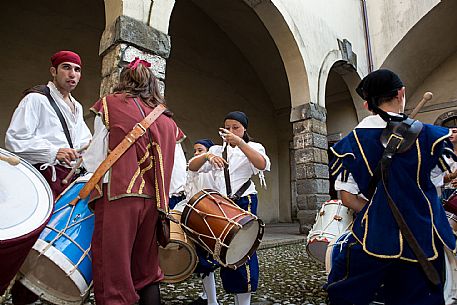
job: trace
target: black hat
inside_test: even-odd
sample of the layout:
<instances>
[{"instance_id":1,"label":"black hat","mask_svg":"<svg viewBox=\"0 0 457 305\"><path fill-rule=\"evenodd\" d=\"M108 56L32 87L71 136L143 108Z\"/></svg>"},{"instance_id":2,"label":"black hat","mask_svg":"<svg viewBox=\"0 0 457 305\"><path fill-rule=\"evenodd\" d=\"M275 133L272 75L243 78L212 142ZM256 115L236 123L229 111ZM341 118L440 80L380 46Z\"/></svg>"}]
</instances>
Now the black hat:
<instances>
[{"instance_id":1,"label":"black hat","mask_svg":"<svg viewBox=\"0 0 457 305\"><path fill-rule=\"evenodd\" d=\"M215 144L211 141L213 140L207 139L201 139L197 140L194 144L200 144L204 146L208 149Z\"/></svg>"},{"instance_id":2,"label":"black hat","mask_svg":"<svg viewBox=\"0 0 457 305\"><path fill-rule=\"evenodd\" d=\"M356 91L364 100L369 101L374 98L385 97L391 95L404 86L401 80L398 75L391 71L386 69L380 69L370 73L365 77L362 80L356 89Z\"/></svg>"},{"instance_id":3,"label":"black hat","mask_svg":"<svg viewBox=\"0 0 457 305\"><path fill-rule=\"evenodd\" d=\"M248 126L248 118L244 112L238 111L234 111L229 113L225 116L224 121L228 119L232 119L237 121L241 123L247 130Z\"/></svg>"}]
</instances>

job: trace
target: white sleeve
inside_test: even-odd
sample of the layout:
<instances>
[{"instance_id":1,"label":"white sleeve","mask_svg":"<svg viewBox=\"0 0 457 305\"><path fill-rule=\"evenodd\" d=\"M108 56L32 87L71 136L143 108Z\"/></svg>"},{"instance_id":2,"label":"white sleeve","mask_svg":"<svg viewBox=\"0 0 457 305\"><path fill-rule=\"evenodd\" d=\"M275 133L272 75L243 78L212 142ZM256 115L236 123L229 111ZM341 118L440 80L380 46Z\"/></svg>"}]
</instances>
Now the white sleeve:
<instances>
[{"instance_id":1,"label":"white sleeve","mask_svg":"<svg viewBox=\"0 0 457 305\"><path fill-rule=\"evenodd\" d=\"M100 116L96 116L94 122L94 135L91 143L89 147L83 155L83 163L88 172L93 173L103 161L107 156L108 150L108 146L109 132L106 128Z\"/></svg>"},{"instance_id":2,"label":"white sleeve","mask_svg":"<svg viewBox=\"0 0 457 305\"><path fill-rule=\"evenodd\" d=\"M261 170L257 169L251 162L251 167L254 174L258 174L260 172L266 171L270 171L271 163L270 159L269 158L266 153L266 151L263 145L259 143L249 142L248 144L255 150L262 155L266 162L265 168Z\"/></svg>"},{"instance_id":3,"label":"white sleeve","mask_svg":"<svg viewBox=\"0 0 457 305\"><path fill-rule=\"evenodd\" d=\"M439 167L440 166L436 166L431 172L430 177L431 180L434 185L438 188L444 185L444 180L445 172L442 171Z\"/></svg>"},{"instance_id":4,"label":"white sleeve","mask_svg":"<svg viewBox=\"0 0 457 305\"><path fill-rule=\"evenodd\" d=\"M77 125L76 127L77 131L76 136L77 134L78 139L75 144L75 149L78 149L83 147L89 143L91 141L92 137L90 130L84 121L82 105L81 107L80 115L78 118Z\"/></svg>"},{"instance_id":5,"label":"white sleeve","mask_svg":"<svg viewBox=\"0 0 457 305\"><path fill-rule=\"evenodd\" d=\"M45 97L38 93L30 93L22 99L14 113L9 127L6 133L5 140L5 145L7 149L15 153L33 164L38 163L48 163L50 164L54 162L59 148L43 137L36 137L35 134L39 124L40 112L43 111L41 99Z\"/></svg>"},{"instance_id":6,"label":"white sleeve","mask_svg":"<svg viewBox=\"0 0 457 305\"><path fill-rule=\"evenodd\" d=\"M350 173L346 182L341 181L341 175L343 174L339 174L336 179L335 182L335 190L339 191L343 190L355 195L359 195L360 191L358 186L353 177Z\"/></svg>"}]
</instances>

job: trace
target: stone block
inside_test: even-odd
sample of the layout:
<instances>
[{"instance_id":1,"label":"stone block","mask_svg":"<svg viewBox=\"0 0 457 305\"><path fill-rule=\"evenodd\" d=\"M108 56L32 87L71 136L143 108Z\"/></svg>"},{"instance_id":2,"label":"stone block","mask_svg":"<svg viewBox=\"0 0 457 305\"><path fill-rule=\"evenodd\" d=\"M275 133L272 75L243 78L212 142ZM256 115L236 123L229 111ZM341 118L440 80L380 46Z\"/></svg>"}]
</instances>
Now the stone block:
<instances>
[{"instance_id":1,"label":"stone block","mask_svg":"<svg viewBox=\"0 0 457 305\"><path fill-rule=\"evenodd\" d=\"M329 179L329 176L328 165L324 164L310 163L307 163L303 164L299 165L301 166L297 166L296 175L297 181L301 179Z\"/></svg>"},{"instance_id":2,"label":"stone block","mask_svg":"<svg viewBox=\"0 0 457 305\"><path fill-rule=\"evenodd\" d=\"M305 132L303 133L294 135L293 140L293 148L296 149L304 148L309 147L315 147L323 149L327 149L328 148L328 144L326 136L324 135L319 134L311 132Z\"/></svg>"},{"instance_id":3,"label":"stone block","mask_svg":"<svg viewBox=\"0 0 457 305\"><path fill-rule=\"evenodd\" d=\"M100 43L99 54L103 55L106 51L120 43L127 43L147 52L158 55L164 58L168 58L170 53L171 46L170 37L166 34L159 31L151 27L144 23L130 17L124 16L119 16L113 24L106 28L102 35Z\"/></svg>"},{"instance_id":4,"label":"stone block","mask_svg":"<svg viewBox=\"0 0 457 305\"><path fill-rule=\"evenodd\" d=\"M293 122L293 134L299 134L305 132L312 132L323 135L327 135L327 131L326 122L317 120L317 119L312 118L310 119L309 119Z\"/></svg>"},{"instance_id":5,"label":"stone block","mask_svg":"<svg viewBox=\"0 0 457 305\"><path fill-rule=\"evenodd\" d=\"M314 103L307 103L296 107L293 107L291 110L290 122L294 123L295 122L299 121L313 118L323 122L327 121L326 120L326 109Z\"/></svg>"},{"instance_id":6,"label":"stone block","mask_svg":"<svg viewBox=\"0 0 457 305\"><path fill-rule=\"evenodd\" d=\"M319 194L328 194L329 190L329 180L323 179L302 179L297 181L297 193L298 195ZM310 209L309 206L308 209Z\"/></svg>"},{"instance_id":7,"label":"stone block","mask_svg":"<svg viewBox=\"0 0 457 305\"><path fill-rule=\"evenodd\" d=\"M328 156L327 151L322 149L311 147L312 148L297 149L294 151L294 155L296 167L301 166L301 164L308 163L315 163L328 164Z\"/></svg>"}]
</instances>

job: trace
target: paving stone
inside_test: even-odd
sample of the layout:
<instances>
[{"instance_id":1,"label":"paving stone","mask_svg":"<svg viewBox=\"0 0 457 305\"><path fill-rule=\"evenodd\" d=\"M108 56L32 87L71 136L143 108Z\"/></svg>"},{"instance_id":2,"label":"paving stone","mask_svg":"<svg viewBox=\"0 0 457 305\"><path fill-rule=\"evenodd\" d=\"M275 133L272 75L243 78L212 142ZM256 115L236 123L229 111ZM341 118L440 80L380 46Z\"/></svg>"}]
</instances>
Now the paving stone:
<instances>
[{"instance_id":1,"label":"paving stone","mask_svg":"<svg viewBox=\"0 0 457 305\"><path fill-rule=\"evenodd\" d=\"M311 305L325 305L326 293L322 288L326 280L326 275L324 271L324 266L307 257L304 243L300 243L265 249L258 251L260 274L259 286L257 291L252 294L252 299L251 303L254 305L292 305L296 304ZM202 290L201 278L194 275L184 282L172 284L161 284L162 305L170 304L183 305L197 299ZM226 294L223 290L218 271L216 271L216 275L217 295L220 305L228 305L234 303L233 295ZM92 295L87 305L93 305L95 302ZM41 305L48 304L42 301L38 301L34 305ZM5 304L11 305L11 299L7 299Z\"/></svg>"}]
</instances>

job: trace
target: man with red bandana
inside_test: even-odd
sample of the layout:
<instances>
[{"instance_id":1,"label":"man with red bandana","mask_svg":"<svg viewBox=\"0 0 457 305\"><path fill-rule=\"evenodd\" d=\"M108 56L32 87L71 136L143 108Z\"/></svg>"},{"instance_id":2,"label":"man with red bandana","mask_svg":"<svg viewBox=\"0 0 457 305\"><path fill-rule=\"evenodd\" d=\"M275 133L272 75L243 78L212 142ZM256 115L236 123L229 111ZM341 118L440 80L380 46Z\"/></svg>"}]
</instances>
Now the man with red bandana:
<instances>
[{"instance_id":1,"label":"man with red bandana","mask_svg":"<svg viewBox=\"0 0 457 305\"><path fill-rule=\"evenodd\" d=\"M14 113L9 127L7 131L5 140L6 148L28 161L41 172L51 187L54 197L58 196L66 187L61 182L71 170L72 163L80 157L77 150L89 144L91 137L91 133L84 121L82 105L70 94L76 87L80 80L82 63L79 55L70 51L59 51L52 56L50 71L52 79L46 86L37 86L24 92L24 96ZM29 291L18 282L12 288L13 304L18 305L33 303L39 298ZM59 118L58 112L51 103L51 99L61 113L63 122ZM3 269L0 278L0 284L5 280L1 277L6 276ZM13 267L5 273L9 274L17 272ZM17 253L24 256L24 260L27 253Z\"/></svg>"}]
</instances>

